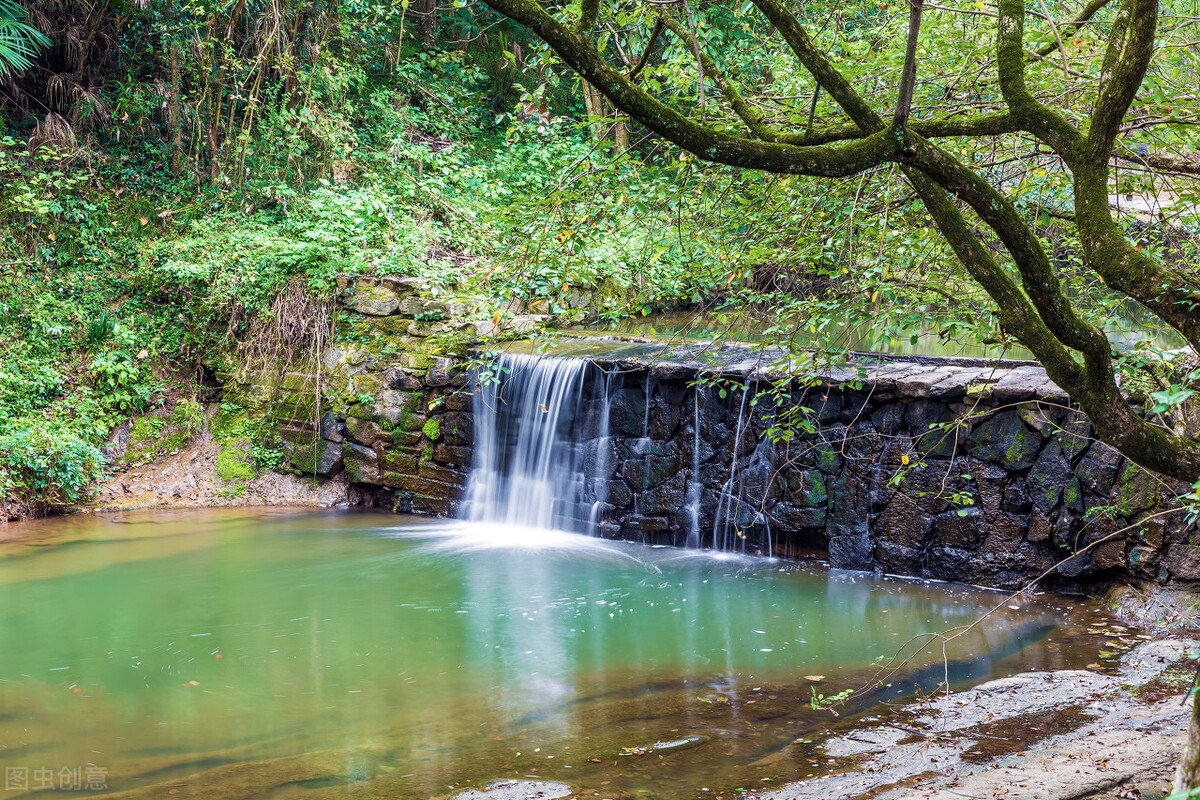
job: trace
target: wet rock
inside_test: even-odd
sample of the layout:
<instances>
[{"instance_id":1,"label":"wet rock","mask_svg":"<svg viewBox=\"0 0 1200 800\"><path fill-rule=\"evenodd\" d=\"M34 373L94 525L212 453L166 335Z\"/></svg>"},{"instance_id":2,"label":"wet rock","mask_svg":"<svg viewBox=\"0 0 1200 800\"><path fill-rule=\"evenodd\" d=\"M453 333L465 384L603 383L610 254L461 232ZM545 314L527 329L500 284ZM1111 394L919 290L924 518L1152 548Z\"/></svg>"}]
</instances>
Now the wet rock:
<instances>
[{"instance_id":1,"label":"wet rock","mask_svg":"<svg viewBox=\"0 0 1200 800\"><path fill-rule=\"evenodd\" d=\"M380 483L380 460L378 454L374 450L347 440L342 443L344 462L344 469L347 477L351 482L360 483Z\"/></svg>"},{"instance_id":2,"label":"wet rock","mask_svg":"<svg viewBox=\"0 0 1200 800\"><path fill-rule=\"evenodd\" d=\"M1070 462L1058 439L1053 439L1042 451L1036 460L1028 476L1031 500L1034 506L1044 514L1048 514L1058 505L1067 482L1073 478Z\"/></svg>"},{"instance_id":3,"label":"wet rock","mask_svg":"<svg viewBox=\"0 0 1200 800\"><path fill-rule=\"evenodd\" d=\"M657 448L664 452L660 455L630 456L621 466L621 474L629 484L639 490L653 488L663 483L680 472L684 465L684 456L673 443L664 447Z\"/></svg>"},{"instance_id":4,"label":"wet rock","mask_svg":"<svg viewBox=\"0 0 1200 800\"><path fill-rule=\"evenodd\" d=\"M1011 470L1024 470L1033 465L1041 448L1042 436L1027 427L1016 412L1009 411L998 414L977 425L969 438L968 448L971 455Z\"/></svg>"},{"instance_id":5,"label":"wet rock","mask_svg":"<svg viewBox=\"0 0 1200 800\"><path fill-rule=\"evenodd\" d=\"M665 514L674 512L683 505L686 491L687 477L685 473L677 473L662 484L638 494L637 499L637 506L643 514Z\"/></svg>"},{"instance_id":6,"label":"wet rock","mask_svg":"<svg viewBox=\"0 0 1200 800\"><path fill-rule=\"evenodd\" d=\"M670 439L678 429L682 419L682 413L678 406L665 403L654 403L651 407L648 428L649 435L653 438L663 440Z\"/></svg>"},{"instance_id":7,"label":"wet rock","mask_svg":"<svg viewBox=\"0 0 1200 800\"><path fill-rule=\"evenodd\" d=\"M614 396L612 403L609 422L611 430L615 433L630 437L640 437L644 435L646 428L646 402L645 395L641 388L633 388L627 387Z\"/></svg>"},{"instance_id":8,"label":"wet rock","mask_svg":"<svg viewBox=\"0 0 1200 800\"><path fill-rule=\"evenodd\" d=\"M624 481L617 479L609 482L607 486L607 494L608 502L614 506L619 508L631 506L633 500L633 493L629 486Z\"/></svg>"},{"instance_id":9,"label":"wet rock","mask_svg":"<svg viewBox=\"0 0 1200 800\"><path fill-rule=\"evenodd\" d=\"M978 508L971 508L964 514L960 514L956 511L947 512L934 517L930 529L931 540L942 545L967 551L973 551L986 540L988 533L988 526L984 519L984 513Z\"/></svg>"},{"instance_id":10,"label":"wet rock","mask_svg":"<svg viewBox=\"0 0 1200 800\"><path fill-rule=\"evenodd\" d=\"M831 536L828 547L830 566L837 569L864 570L870 570L874 568L874 551L869 533L846 532Z\"/></svg>"},{"instance_id":11,"label":"wet rock","mask_svg":"<svg viewBox=\"0 0 1200 800\"><path fill-rule=\"evenodd\" d=\"M775 504L769 514L773 527L782 532L823 529L826 521L826 509L822 508L800 506L792 503L785 502Z\"/></svg>"},{"instance_id":12,"label":"wet rock","mask_svg":"<svg viewBox=\"0 0 1200 800\"><path fill-rule=\"evenodd\" d=\"M1083 487L1090 492L1101 497L1108 497L1116 479L1123 458L1113 447L1101 442L1095 442L1075 466L1075 474Z\"/></svg>"},{"instance_id":13,"label":"wet rock","mask_svg":"<svg viewBox=\"0 0 1200 800\"><path fill-rule=\"evenodd\" d=\"M791 471L787 474L786 484L792 503L800 507L812 508L824 505L828 500L827 478L824 473L817 469Z\"/></svg>"},{"instance_id":14,"label":"wet rock","mask_svg":"<svg viewBox=\"0 0 1200 800\"><path fill-rule=\"evenodd\" d=\"M918 451L929 457L948 457L954 454L957 445L961 438L965 436L967 429L955 425L955 415L944 402L930 400L917 400L907 404L904 414L904 421Z\"/></svg>"},{"instance_id":15,"label":"wet rock","mask_svg":"<svg viewBox=\"0 0 1200 800\"><path fill-rule=\"evenodd\" d=\"M1200 580L1200 546L1185 544L1172 544L1168 549L1165 561L1166 566L1172 578L1178 580L1193 581Z\"/></svg>"},{"instance_id":16,"label":"wet rock","mask_svg":"<svg viewBox=\"0 0 1200 800\"><path fill-rule=\"evenodd\" d=\"M455 412L447 411L439 416L440 424L440 431L444 441L451 445L461 446L473 444L473 415L465 412Z\"/></svg>"}]
</instances>

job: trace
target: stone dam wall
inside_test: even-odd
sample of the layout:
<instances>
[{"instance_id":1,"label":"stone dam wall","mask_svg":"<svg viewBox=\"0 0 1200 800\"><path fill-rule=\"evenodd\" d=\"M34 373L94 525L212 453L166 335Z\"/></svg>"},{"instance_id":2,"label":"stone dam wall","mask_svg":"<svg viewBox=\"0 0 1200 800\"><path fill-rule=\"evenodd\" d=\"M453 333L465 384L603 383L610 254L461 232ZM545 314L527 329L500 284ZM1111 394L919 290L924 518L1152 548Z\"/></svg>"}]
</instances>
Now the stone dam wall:
<instances>
[{"instance_id":1,"label":"stone dam wall","mask_svg":"<svg viewBox=\"0 0 1200 800\"><path fill-rule=\"evenodd\" d=\"M1065 558L1131 524L1135 528L1069 559L1051 585L1076 590L1112 580L1187 582L1200 581L1200 549L1191 539L1182 513L1150 518L1183 491L1096 441L1089 423L1035 363L869 357L851 366L779 363L780 354L726 346L717 354L678 346L651 353L594 355L588 381L605 381L608 396L589 385L575 414L581 430L607 407L610 436L575 443L605 470L600 532L611 537L681 545L696 531L702 542L775 555L824 555L832 566L1016 588ZM458 328L452 317L429 331L429 304L413 286L371 286L372 304L354 302L362 345L336 347L324 353L322 378L295 373L227 375L227 394L245 404L258 403L277 424L293 470L325 477L342 471L384 505L401 512L453 516L459 511L473 458L476 376L465 365L466 345L437 338ZM793 379L785 389L771 389L785 373Z\"/></svg>"}]
</instances>

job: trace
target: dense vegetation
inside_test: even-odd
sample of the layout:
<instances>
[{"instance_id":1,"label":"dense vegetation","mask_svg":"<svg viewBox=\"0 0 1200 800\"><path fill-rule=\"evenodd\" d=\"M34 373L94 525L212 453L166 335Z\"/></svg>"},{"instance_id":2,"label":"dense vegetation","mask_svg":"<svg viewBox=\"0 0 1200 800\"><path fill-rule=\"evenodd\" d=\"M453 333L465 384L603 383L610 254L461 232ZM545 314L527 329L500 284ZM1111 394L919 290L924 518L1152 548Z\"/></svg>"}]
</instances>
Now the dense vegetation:
<instances>
[{"instance_id":1,"label":"dense vegetation","mask_svg":"<svg viewBox=\"0 0 1200 800\"><path fill-rule=\"evenodd\" d=\"M869 320L880 336L931 329L946 337L1015 342L990 296L970 281L893 163L834 181L708 164L625 116L520 27L477 4L251 2L66 3L40 0L0 9L0 59L11 65L0 85L5 132L0 142L0 300L6 333L0 365L0 490L37 510L74 501L105 467L101 449L109 429L134 413L196 396L203 381L232 360L286 297L318 304L330 296L337 272L379 272L427 275L439 291L483 298L480 315L504 314L515 297L559 311L582 292L594 317L609 319L665 308L706 306L758 317L776 337L841 346L849 323ZM741 124L711 62L698 83L696 58L719 52L725 74L771 91L753 103L773 124L805 129L825 126L838 110L792 63L753 9L698 5L658 26L652 7L612 8L599 22L605 51L655 96L725 132ZM1100 325L1138 305L1103 288L1074 242L1069 176L1048 152L1014 138L961 141L962 156L1001 180L1046 247L1080 315ZM877 3L809 7L826 40L853 68L851 81L886 95L904 63L905 10ZM1133 240L1195 274L1196 185L1186 176L1127 163L1117 175L1116 193L1135 198L1161 189L1174 199L1158 226L1126 205L1116 218ZM1158 111L1128 130L1128 147L1187 160L1192 105L1168 102L1196 77L1186 35L1168 44L1155 88ZM1125 353L1114 364L1171 426L1186 425L1189 368L1167 343ZM984 104L997 93L960 63L967 18L950 16L925 24L927 70L957 76L970 103ZM938 109L937 81L918 83L917 108ZM1100 30L1078 35L1077 47L1100 45Z\"/></svg>"}]
</instances>

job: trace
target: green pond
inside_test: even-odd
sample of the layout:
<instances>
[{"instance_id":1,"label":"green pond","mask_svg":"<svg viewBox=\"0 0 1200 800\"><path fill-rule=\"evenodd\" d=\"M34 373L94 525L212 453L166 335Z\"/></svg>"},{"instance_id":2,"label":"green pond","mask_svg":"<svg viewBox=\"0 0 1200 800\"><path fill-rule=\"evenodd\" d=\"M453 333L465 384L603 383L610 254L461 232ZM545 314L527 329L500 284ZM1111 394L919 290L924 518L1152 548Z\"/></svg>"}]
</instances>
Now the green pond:
<instances>
[{"instance_id":1,"label":"green pond","mask_svg":"<svg viewBox=\"0 0 1200 800\"><path fill-rule=\"evenodd\" d=\"M913 636L965 624L999 602L1001 610L952 644L947 654L956 685L1025 670L1078 667L1098 657L1087 627L1103 617L1097 608L1070 598L1040 597L1009 604L997 593L950 585L893 580L793 563L603 541L580 536L411 519L382 513L203 511L72 517L7 527L0 550L0 767L27 778L31 795L52 769L58 795L79 796L59 773L65 768L122 796L165 798L441 798L497 778L533 776L571 783L583 797L703 798L837 768L817 747L823 735L878 711L880 701L941 680L941 653L919 655L893 676L892 685L848 704L839 716L812 707L812 696L861 686Z\"/></svg>"}]
</instances>

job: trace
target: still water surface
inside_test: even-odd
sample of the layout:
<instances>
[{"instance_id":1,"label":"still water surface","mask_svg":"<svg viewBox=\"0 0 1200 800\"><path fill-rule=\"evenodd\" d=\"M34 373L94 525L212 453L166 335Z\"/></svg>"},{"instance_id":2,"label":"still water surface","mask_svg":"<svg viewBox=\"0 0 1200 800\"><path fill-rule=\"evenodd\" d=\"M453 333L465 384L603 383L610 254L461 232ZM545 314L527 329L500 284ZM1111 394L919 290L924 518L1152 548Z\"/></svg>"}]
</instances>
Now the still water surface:
<instances>
[{"instance_id":1,"label":"still water surface","mask_svg":"<svg viewBox=\"0 0 1200 800\"><path fill-rule=\"evenodd\" d=\"M858 687L911 636L967 623L1003 596L962 587L896 581L781 562L617 543L570 535L428 522L386 514L205 511L74 517L9 527L0 546L0 768L101 768L109 790L133 797L224 798L439 798L494 778L534 775L582 787L582 797L699 797L833 768L813 747L827 729L846 720L810 708L811 695ZM1098 610L1061 598L1041 598L1003 609L950 650L957 681L969 682L1028 669L1080 666L1097 656L1080 623L1094 621ZM908 693L923 674L919 658L897 676L895 691ZM687 739L688 746L637 754L655 743Z\"/></svg>"}]
</instances>

